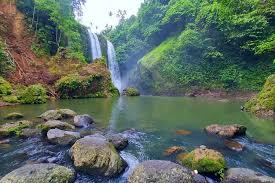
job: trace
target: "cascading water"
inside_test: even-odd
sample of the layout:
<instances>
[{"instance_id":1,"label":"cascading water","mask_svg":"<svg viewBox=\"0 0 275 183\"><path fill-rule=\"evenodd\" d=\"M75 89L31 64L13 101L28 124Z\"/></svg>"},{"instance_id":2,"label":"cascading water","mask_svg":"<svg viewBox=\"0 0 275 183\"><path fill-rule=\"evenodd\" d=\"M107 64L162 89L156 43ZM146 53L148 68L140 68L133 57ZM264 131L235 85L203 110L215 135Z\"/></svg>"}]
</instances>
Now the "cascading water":
<instances>
[{"instance_id":1,"label":"cascading water","mask_svg":"<svg viewBox=\"0 0 275 183\"><path fill-rule=\"evenodd\" d=\"M91 31L89 29L89 33L91 42L91 49L93 61L94 60L102 57L102 54L99 40L97 35Z\"/></svg>"},{"instance_id":2,"label":"cascading water","mask_svg":"<svg viewBox=\"0 0 275 183\"><path fill-rule=\"evenodd\" d=\"M111 75L112 81L114 85L120 92L121 93L122 88L121 79L121 75L118 63L116 61L116 55L115 50L113 44L109 41L107 41L107 46L108 62L108 68L111 73Z\"/></svg>"}]
</instances>

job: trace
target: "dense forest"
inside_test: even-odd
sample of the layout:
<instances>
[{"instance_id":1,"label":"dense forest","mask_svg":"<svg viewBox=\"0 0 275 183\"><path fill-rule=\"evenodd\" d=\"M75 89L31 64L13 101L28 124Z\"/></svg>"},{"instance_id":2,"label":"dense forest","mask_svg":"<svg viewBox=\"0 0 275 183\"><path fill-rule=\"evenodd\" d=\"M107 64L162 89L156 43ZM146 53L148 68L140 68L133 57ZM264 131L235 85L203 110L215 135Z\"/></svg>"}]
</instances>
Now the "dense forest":
<instances>
[{"instance_id":1,"label":"dense forest","mask_svg":"<svg viewBox=\"0 0 275 183\"><path fill-rule=\"evenodd\" d=\"M259 0L247 0L241 1L229 0L146 0L140 8L137 16L133 16L125 20L121 20L120 24L113 30L107 30L102 33L112 40L116 48L118 60L122 69L122 74L126 74L129 69L132 70L130 76L136 75L130 78L129 84L137 86L144 92L158 94L177 94L184 93L191 90L205 90L210 89L215 90L252 91L256 91L260 90L267 77L275 71L274 63L275 49L275 30L274 3L270 0L265 1Z\"/></svg>"}]
</instances>

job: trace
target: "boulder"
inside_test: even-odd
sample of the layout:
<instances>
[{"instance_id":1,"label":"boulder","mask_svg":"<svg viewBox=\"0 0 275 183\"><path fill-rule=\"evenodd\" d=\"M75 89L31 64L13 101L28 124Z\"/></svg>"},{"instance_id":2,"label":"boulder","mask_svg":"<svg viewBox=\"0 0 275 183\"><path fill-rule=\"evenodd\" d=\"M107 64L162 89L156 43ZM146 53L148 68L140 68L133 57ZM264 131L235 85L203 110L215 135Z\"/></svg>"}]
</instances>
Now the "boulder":
<instances>
[{"instance_id":1,"label":"boulder","mask_svg":"<svg viewBox=\"0 0 275 183\"><path fill-rule=\"evenodd\" d=\"M80 138L80 133L76 132L65 131L58 129L52 129L47 132L47 137L50 142L56 144L65 145L72 144L77 140Z\"/></svg>"},{"instance_id":2,"label":"boulder","mask_svg":"<svg viewBox=\"0 0 275 183\"><path fill-rule=\"evenodd\" d=\"M50 120L60 120L65 119L72 118L77 115L75 112L69 109L61 109L57 110L50 110L45 112L38 117L41 118L47 121Z\"/></svg>"},{"instance_id":3,"label":"boulder","mask_svg":"<svg viewBox=\"0 0 275 183\"><path fill-rule=\"evenodd\" d=\"M5 119L12 120L20 119L24 117L23 114L19 113L12 113L8 114L6 117L5 115Z\"/></svg>"},{"instance_id":4,"label":"boulder","mask_svg":"<svg viewBox=\"0 0 275 183\"><path fill-rule=\"evenodd\" d=\"M151 160L140 163L136 168L135 168L133 172L129 177L127 181L129 183L149 183L153 182L162 183L193 183L194 181L191 171L185 168L184 167L169 161L155 160Z\"/></svg>"},{"instance_id":5,"label":"boulder","mask_svg":"<svg viewBox=\"0 0 275 183\"><path fill-rule=\"evenodd\" d=\"M199 147L201 148L197 148L189 153L180 154L178 157L179 162L183 165L188 167L193 170L198 170L199 173L217 173L224 170L226 166L226 163L223 156L220 152L204 147Z\"/></svg>"},{"instance_id":6,"label":"boulder","mask_svg":"<svg viewBox=\"0 0 275 183\"><path fill-rule=\"evenodd\" d=\"M74 126L68 123L57 120L52 120L48 121L45 123L38 126L43 130L41 131L46 132L50 130L50 129L54 129L57 128L63 130L74 130L75 128Z\"/></svg>"},{"instance_id":7,"label":"boulder","mask_svg":"<svg viewBox=\"0 0 275 183\"><path fill-rule=\"evenodd\" d=\"M2 125L0 125L0 136L1 138L6 137L13 135L18 135L18 136L23 132L21 131L25 128L27 128L32 125L32 122L24 120L25 121L21 121L6 123Z\"/></svg>"},{"instance_id":8,"label":"boulder","mask_svg":"<svg viewBox=\"0 0 275 183\"><path fill-rule=\"evenodd\" d=\"M101 175L105 176L110 177L116 176L124 170L126 166L125 162L118 153L113 145L102 135L97 134L95 135L87 136L81 139L77 140L71 149L71 156L73 160L75 167L79 170L87 173L93 175Z\"/></svg>"},{"instance_id":9,"label":"boulder","mask_svg":"<svg viewBox=\"0 0 275 183\"><path fill-rule=\"evenodd\" d=\"M74 117L74 124L76 127L80 127L80 128L84 127L85 128L90 126L90 123L91 125L94 121L92 117L89 115L85 114L83 115L78 115Z\"/></svg>"},{"instance_id":10,"label":"boulder","mask_svg":"<svg viewBox=\"0 0 275 183\"><path fill-rule=\"evenodd\" d=\"M226 171L223 183L249 183L247 182L256 183L274 183L275 181L275 179L271 177L266 176L260 173L254 171L250 169L244 168L231 168Z\"/></svg>"},{"instance_id":11,"label":"boulder","mask_svg":"<svg viewBox=\"0 0 275 183\"><path fill-rule=\"evenodd\" d=\"M74 180L74 176L75 178L74 172L70 169L63 166L61 166L54 164L28 164L11 172L3 177L0 181L0 183L72 183Z\"/></svg>"},{"instance_id":12,"label":"boulder","mask_svg":"<svg viewBox=\"0 0 275 183\"><path fill-rule=\"evenodd\" d=\"M167 156L168 156L179 153L185 150L184 149L184 148L180 146L173 146L168 148L164 151L164 155Z\"/></svg>"},{"instance_id":13,"label":"boulder","mask_svg":"<svg viewBox=\"0 0 275 183\"><path fill-rule=\"evenodd\" d=\"M127 147L128 143L129 143L127 138L126 138L121 134L110 134L112 135L107 135L107 139L113 144L116 149L120 151Z\"/></svg>"},{"instance_id":14,"label":"boulder","mask_svg":"<svg viewBox=\"0 0 275 183\"><path fill-rule=\"evenodd\" d=\"M129 87L125 89L124 89L122 93L122 95L127 96L140 96L140 93L137 88Z\"/></svg>"},{"instance_id":15,"label":"boulder","mask_svg":"<svg viewBox=\"0 0 275 183\"><path fill-rule=\"evenodd\" d=\"M31 137L39 136L41 133L42 132L38 129L34 128L26 128L22 129L22 133L21 131L20 137L26 138Z\"/></svg>"},{"instance_id":16,"label":"boulder","mask_svg":"<svg viewBox=\"0 0 275 183\"><path fill-rule=\"evenodd\" d=\"M236 124L229 125L225 125L213 124L214 125L207 126L205 129L205 130L208 134L217 135L221 137L227 137L231 138L242 135L245 135L246 131L247 128L245 126Z\"/></svg>"}]
</instances>

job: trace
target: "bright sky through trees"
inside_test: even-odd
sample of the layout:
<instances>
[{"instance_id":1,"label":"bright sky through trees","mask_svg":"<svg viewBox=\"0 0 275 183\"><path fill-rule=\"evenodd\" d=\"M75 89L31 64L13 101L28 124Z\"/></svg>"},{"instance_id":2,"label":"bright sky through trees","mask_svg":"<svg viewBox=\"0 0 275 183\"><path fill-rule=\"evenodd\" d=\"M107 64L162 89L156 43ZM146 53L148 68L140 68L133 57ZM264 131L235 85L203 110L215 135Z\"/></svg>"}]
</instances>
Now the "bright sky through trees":
<instances>
[{"instance_id":1,"label":"bright sky through trees","mask_svg":"<svg viewBox=\"0 0 275 183\"><path fill-rule=\"evenodd\" d=\"M127 17L131 17L130 16L137 13L138 9L143 1L144 0L87 0L86 4L83 10L83 15L82 20L81 20L83 24L89 26L90 26L92 22L92 27L94 31L99 32L103 30L108 23L109 27L110 25L114 26L118 24L119 20L119 19L116 15L118 10L126 10L127 14L126 18ZM110 12L112 12L112 16L110 16Z\"/></svg>"}]
</instances>

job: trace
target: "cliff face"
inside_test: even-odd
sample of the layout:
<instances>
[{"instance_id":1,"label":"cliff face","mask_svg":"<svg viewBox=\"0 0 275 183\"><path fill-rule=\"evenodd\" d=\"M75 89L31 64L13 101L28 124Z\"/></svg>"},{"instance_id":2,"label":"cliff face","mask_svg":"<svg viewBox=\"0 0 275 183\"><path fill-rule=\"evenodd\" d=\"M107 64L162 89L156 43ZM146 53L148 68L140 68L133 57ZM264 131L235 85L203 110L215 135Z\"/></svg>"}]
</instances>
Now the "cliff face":
<instances>
[{"instance_id":1,"label":"cliff face","mask_svg":"<svg viewBox=\"0 0 275 183\"><path fill-rule=\"evenodd\" d=\"M0 23L1 25L0 36L2 40L6 46L6 51L17 68L14 71L7 74L7 79L11 82L17 84L28 85L37 83L41 83L46 85L54 83L55 77L47 70L46 64L47 58L39 57L36 55L32 49L32 44L35 38L32 32L28 31L28 25L25 24L24 17L22 13L18 11L15 4L5 3L6 2L0 4L0 16L1 14Z\"/></svg>"}]
</instances>

